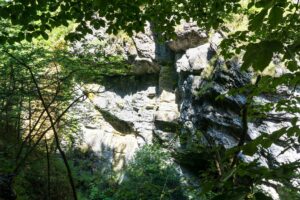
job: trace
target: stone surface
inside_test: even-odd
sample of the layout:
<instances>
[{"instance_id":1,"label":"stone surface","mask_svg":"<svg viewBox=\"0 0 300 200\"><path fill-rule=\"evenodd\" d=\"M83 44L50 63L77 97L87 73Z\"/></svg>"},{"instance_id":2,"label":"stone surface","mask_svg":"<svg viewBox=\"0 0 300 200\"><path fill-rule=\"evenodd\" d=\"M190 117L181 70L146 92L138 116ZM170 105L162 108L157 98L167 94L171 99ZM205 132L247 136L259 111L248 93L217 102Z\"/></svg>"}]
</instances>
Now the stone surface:
<instances>
[{"instance_id":1,"label":"stone surface","mask_svg":"<svg viewBox=\"0 0 300 200\"><path fill-rule=\"evenodd\" d=\"M156 116L155 119L157 121L174 122L178 119L179 115L178 108L177 104L176 104L173 102L167 101L169 102L164 102L165 100L161 98L160 101L161 101L157 110ZM175 96L173 93L172 96Z\"/></svg>"},{"instance_id":2,"label":"stone surface","mask_svg":"<svg viewBox=\"0 0 300 200\"><path fill-rule=\"evenodd\" d=\"M166 44L160 44L156 42L156 38L151 29L150 23L147 23L145 27L145 33L136 33L130 38L126 33L122 32L116 35L110 35L105 32L106 29L104 28L97 30L93 30L93 34L89 34L84 38L80 41L73 43L70 49L73 53L80 54L86 52L86 48L88 53L96 55L103 54L107 56L119 56L123 58L126 62L132 66L132 70L131 73L135 75L152 74L159 73L160 69L159 63L164 62L172 62L172 54Z\"/></svg>"},{"instance_id":3,"label":"stone surface","mask_svg":"<svg viewBox=\"0 0 300 200\"><path fill-rule=\"evenodd\" d=\"M149 58L153 60L154 60L156 55L155 54L156 46L152 32L150 26L150 24L147 24L146 28L145 26L145 33L138 33L132 37L135 46L137 50L138 57Z\"/></svg>"},{"instance_id":4,"label":"stone surface","mask_svg":"<svg viewBox=\"0 0 300 200\"><path fill-rule=\"evenodd\" d=\"M84 93L88 94L88 98L83 102L79 103L71 110L70 114L74 120L78 122L79 127L74 134L78 137L76 146L83 148L87 147L97 154L105 163L105 168L112 169L117 171L123 169L125 163L131 159L137 149L142 145L146 143L151 143L153 137L152 132L154 128L154 116L156 108L156 78L149 79L147 84L141 87L138 87L139 82L135 80L114 80L110 86L104 86L96 84L87 84L80 88L78 95ZM127 88L113 86L114 81L121 82L125 82L138 85L135 87ZM144 84L148 80L142 80Z\"/></svg>"},{"instance_id":5,"label":"stone surface","mask_svg":"<svg viewBox=\"0 0 300 200\"><path fill-rule=\"evenodd\" d=\"M197 26L195 22L188 23L183 21L182 21L180 25L177 26L175 31L176 31L177 38L173 41L169 41L168 44L169 48L175 52L181 52L186 50L190 48L196 47L207 42L208 41L208 37L206 33Z\"/></svg>"},{"instance_id":6,"label":"stone surface","mask_svg":"<svg viewBox=\"0 0 300 200\"><path fill-rule=\"evenodd\" d=\"M221 33L216 33L210 38L193 24L186 23L177 29L177 40L168 42L167 46L155 43L155 39L149 24L144 34L140 33L131 38L132 44L127 38L124 44L115 40L121 49L119 52L131 63L135 66L133 76L111 78L106 80L105 84L98 84L84 85L82 89L91 94L86 102L81 103L74 108L73 115L79 118L81 143L89 146L109 163L112 169L119 170L131 159L135 151L146 143L150 143L157 139L173 151L182 153L181 161L199 158L199 152L190 152L189 147L197 145L208 145L208 140L216 145L229 149L237 145L241 136L242 128L241 110L246 102L246 96L242 95L224 96L223 100L216 100L216 97L234 88L239 88L251 82L253 77L251 73L241 72L239 62L234 60L226 63L219 59L212 63L211 58L215 53L223 37ZM300 159L300 146L296 140L291 148L281 154L287 139L285 135L264 152L260 152L253 157L241 156L246 162L258 158L263 166L270 167L277 166L282 163L289 163ZM284 118L280 123L272 118L248 122L249 129L246 139L248 141L255 139L263 132L270 134L283 127L290 126L291 117L283 114ZM287 98L290 94L288 88L278 88L278 94L272 96L268 95L262 95L254 99L258 103L266 103L278 100L278 98ZM266 186L262 186L261 190L268 190L276 200L278 194ZM282 69L277 68L276 76L287 72ZM270 116L275 116L282 113L271 112ZM185 142L178 140L179 136L186 138ZM201 138L196 135L200 132L206 136ZM172 50L175 56L172 61Z\"/></svg>"}]
</instances>

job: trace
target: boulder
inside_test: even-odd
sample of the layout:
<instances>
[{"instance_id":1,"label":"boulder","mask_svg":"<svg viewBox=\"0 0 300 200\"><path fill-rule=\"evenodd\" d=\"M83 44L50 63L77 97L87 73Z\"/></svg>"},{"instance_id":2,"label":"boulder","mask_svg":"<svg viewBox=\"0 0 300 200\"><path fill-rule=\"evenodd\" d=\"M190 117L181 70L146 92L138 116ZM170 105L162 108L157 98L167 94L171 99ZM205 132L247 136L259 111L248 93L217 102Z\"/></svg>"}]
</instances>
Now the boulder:
<instances>
[{"instance_id":1,"label":"boulder","mask_svg":"<svg viewBox=\"0 0 300 200\"><path fill-rule=\"evenodd\" d=\"M175 32L177 36L176 39L168 42L168 45L171 50L175 52L182 52L190 48L193 48L208 42L208 36L206 32L202 30L197 26L195 22L187 22L183 21L176 27Z\"/></svg>"}]
</instances>

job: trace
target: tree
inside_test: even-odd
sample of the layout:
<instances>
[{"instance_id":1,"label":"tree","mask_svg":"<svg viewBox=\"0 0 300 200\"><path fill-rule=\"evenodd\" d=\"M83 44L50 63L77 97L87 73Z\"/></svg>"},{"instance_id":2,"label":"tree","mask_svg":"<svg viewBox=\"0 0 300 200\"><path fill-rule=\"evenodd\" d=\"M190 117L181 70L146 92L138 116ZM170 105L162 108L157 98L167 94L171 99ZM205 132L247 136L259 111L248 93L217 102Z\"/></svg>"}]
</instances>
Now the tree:
<instances>
[{"instance_id":1,"label":"tree","mask_svg":"<svg viewBox=\"0 0 300 200\"><path fill-rule=\"evenodd\" d=\"M168 153L163 151L158 145L145 145L142 149L137 152L132 162L128 164L128 168L126 170L126 175L125 179L119 187L117 191L114 196L114 199L124 200L145 199L162 199L185 200L186 198L183 192L183 187L180 183L180 176L178 172L172 163L170 159L171 157Z\"/></svg>"},{"instance_id":2,"label":"tree","mask_svg":"<svg viewBox=\"0 0 300 200\"><path fill-rule=\"evenodd\" d=\"M13 25L20 27L18 34L12 35L4 28L0 29L0 43L7 42L11 43L25 39L31 41L33 37L42 36L46 39L49 37L47 32L58 26L63 25L67 26L72 21L78 23L77 29L65 38L69 40L74 40L82 38L86 33L92 33L92 29L98 29L102 27L107 27L107 32L114 33L123 30L132 35L134 31L138 32L143 31L145 23L149 20L154 26L154 31L162 35L166 39L174 37L174 26L180 23L181 19L196 21L200 27L205 27L205 30L222 28L222 24L233 14L244 13L248 18L249 22L246 30L230 33L229 37L223 42L223 53L227 58L235 54L239 54L242 50L246 52L243 57L243 68L246 69L250 67L257 71L261 71L268 66L274 54L278 54L282 55L280 60L286 63L289 70L294 71L298 70L297 63L299 56L300 44L298 31L300 27L299 20L299 3L291 0L245 0L213 1L207 0L203 1L193 0L165 0L161 1L155 0L142 0L126 1L118 0L110 2L102 0L76 1L60 1L56 0L46 1L26 1L22 0L8 1L0 1L0 18L8 20ZM256 59L252 59L255 55Z\"/></svg>"},{"instance_id":3,"label":"tree","mask_svg":"<svg viewBox=\"0 0 300 200\"><path fill-rule=\"evenodd\" d=\"M198 21L200 25L217 28L219 24L223 21L224 16L231 12L236 11L239 6L239 1L235 0L214 2L208 0L204 1L166 0L161 1L155 0L145 0L123 1L120 0L108 2L103 0L90 0L82 2L77 0L65 1L52 0L46 2L41 0L35 1L27 1L19 0L17 1L1 1L0 8L1 18L10 20L12 24L21 26L21 30L17 37L9 38L5 38L6 32L3 32L2 41L8 40L9 42L18 41L24 39L30 40L34 37L41 35L45 38L48 37L46 31L61 25L68 25L69 21L73 20L79 24L76 30L77 32L69 35L69 39L78 39L86 34L92 32L91 26L96 29L103 27L108 27L108 32L115 33L120 30L126 30L130 35L134 31L142 31L147 20L156 24L156 31L166 35L174 29L174 25L178 24L181 19L189 19L194 18ZM91 23L88 25L88 20Z\"/></svg>"},{"instance_id":4,"label":"tree","mask_svg":"<svg viewBox=\"0 0 300 200\"><path fill-rule=\"evenodd\" d=\"M275 91L278 86L285 85L296 90L300 80L299 72L300 34L300 24L299 1L285 0L222 0L218 1L202 0L135 0L131 1L117 0L109 2L102 0L95 0L81 1L77 0L65 1L54 0L48 1L39 0L35 1L25 0L7 1L1 0L0 5L0 18L10 26L2 26L0 30L0 40L1 44L18 42L24 40L30 41L35 37L41 36L47 39L49 31L61 25L67 26L71 21L78 24L75 30L66 37L67 40L78 40L88 33L92 33L93 29L98 29L102 27L107 27L107 32L116 34L120 29L131 35L135 32L143 31L145 23L149 20L153 25L153 30L159 34L164 39L169 39L175 37L174 26L179 23L181 19L196 21L199 26L207 30L218 29L226 33L226 37L222 42L220 55L229 60L232 56L239 55L243 57L242 70L253 70L258 76L256 84L232 91L231 95L238 93L246 93L248 101L242 111L244 129L246 133L248 117L254 116L256 112L251 105L253 97L263 93L270 93ZM229 170L225 177L220 177L224 181L232 180L252 167L257 171L246 175L260 176L266 178L278 172L268 172L263 169L251 166L246 166L242 163L237 162L237 158L242 149L245 154L253 155L259 145L267 148L277 139L284 134L299 137L300 135L297 113L299 113L299 96L291 95L290 99L283 99L278 102L260 107L264 112L274 110L290 113L294 116L291 127L286 127L268 136L264 135L251 142L245 144L243 132L238 147L233 149L229 157L234 160L227 165ZM234 14L242 14L246 16L248 22L244 30L228 30L224 25ZM281 63L290 71L279 77L262 76L261 72L272 62ZM298 162L291 165L283 166L293 170L298 167ZM13 35L8 27L18 27ZM278 167L277 171L283 170Z\"/></svg>"}]
</instances>

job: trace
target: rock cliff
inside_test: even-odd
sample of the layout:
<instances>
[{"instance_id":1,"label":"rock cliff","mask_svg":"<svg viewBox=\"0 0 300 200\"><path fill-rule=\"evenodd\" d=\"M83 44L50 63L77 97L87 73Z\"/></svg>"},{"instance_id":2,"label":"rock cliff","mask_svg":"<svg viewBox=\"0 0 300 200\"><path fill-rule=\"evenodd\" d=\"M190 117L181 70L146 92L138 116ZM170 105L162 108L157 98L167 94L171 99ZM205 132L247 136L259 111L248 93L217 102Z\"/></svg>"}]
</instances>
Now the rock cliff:
<instances>
[{"instance_id":1,"label":"rock cliff","mask_svg":"<svg viewBox=\"0 0 300 200\"><path fill-rule=\"evenodd\" d=\"M79 128L76 133L80 139L78 146L82 148L87 147L94 151L102 159L106 166L114 170L121 170L132 157L135 151L145 144L157 141L176 154L180 155L178 160L179 166L182 162L185 169L192 170L205 164L205 160L198 159L196 165L188 160L197 154L192 148L195 144L208 145L219 145L225 148L230 148L237 145L242 131L241 109L246 102L246 95L226 96L222 101L216 100L217 96L226 92L233 88L239 88L251 82L253 78L253 72L241 72L239 60L225 62L215 56L219 44L222 38L222 33L215 33L210 36L192 23L184 23L176 28L178 39L161 44L157 40L157 35L151 32L151 25L147 26L145 33L136 34L131 38L127 36L110 36L101 31L96 32L74 46L73 51L80 52L82 47L93 40L100 38L105 41L104 52L108 55L117 53L133 66L130 73L113 77L106 77L106 81L100 84L82 84L81 91L89 91L88 99L76 105L71 112L78 122ZM286 146L287 137L283 136L269 148L253 157L259 158L262 165L269 167L275 166L281 163L291 162L300 159L300 145L295 141L293 146L281 155L280 153ZM279 123L273 116L263 120L250 121L248 134L246 138L249 142L259 136L261 132L270 133L290 124L290 116L283 116ZM286 88L281 88L276 96L263 95L254 100L260 103L274 101L279 98L286 98L291 92ZM274 199L278 199L277 193L271 191ZM205 136L199 138L199 132ZM246 156L243 159L254 159ZM266 190L274 190L264 186ZM98 49L90 49L95 52Z\"/></svg>"}]
</instances>

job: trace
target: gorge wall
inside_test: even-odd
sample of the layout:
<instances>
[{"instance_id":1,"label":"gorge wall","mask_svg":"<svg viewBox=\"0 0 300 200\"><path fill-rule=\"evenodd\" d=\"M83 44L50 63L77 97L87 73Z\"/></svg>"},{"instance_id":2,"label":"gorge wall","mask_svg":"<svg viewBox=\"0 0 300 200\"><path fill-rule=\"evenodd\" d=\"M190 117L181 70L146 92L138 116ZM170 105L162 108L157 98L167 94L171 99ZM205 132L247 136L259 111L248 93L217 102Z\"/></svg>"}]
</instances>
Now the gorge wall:
<instances>
[{"instance_id":1,"label":"gorge wall","mask_svg":"<svg viewBox=\"0 0 300 200\"><path fill-rule=\"evenodd\" d=\"M86 101L79 103L72 109L70 114L78 123L76 146L82 148L88 148L101 158L99 163L106 169L120 171L133 156L136 151L145 144L159 142L167 149L174 153L176 162L182 167L183 172L191 172L206 165L205 158L201 158L201 152L196 151L194 147L198 145L206 146L217 145L227 149L237 145L242 131L241 109L246 102L246 96L241 95L227 96L221 101L216 100L217 96L225 93L234 88L239 88L251 82L255 77L252 72L241 72L238 59L226 62L216 56L218 46L222 38L222 33L207 34L192 23L184 23L176 28L177 39L162 44L157 41L157 35L151 32L150 24L146 28L145 33L136 34L131 38L125 35L113 36L106 35L102 29L87 37L82 41L74 44L73 51L80 53L84 45L91 43L95 40L100 39L105 43L102 50L107 55L117 54L123 57L132 67L128 74L105 77L106 81L100 84L78 84L79 90L78 95L84 92L88 93ZM270 167L300 159L300 144L294 140L294 145L282 154L279 153L286 147L287 137L283 136L280 140L264 151L254 155L254 157L242 156L242 159L250 160L258 157L262 165ZM269 118L249 122L248 141L256 138L263 132L270 133L290 124L291 117L283 113L272 113ZM255 99L258 103L270 102L290 96L290 89L282 87L278 91L277 95L263 95ZM265 186L261 188L272 194L274 199L279 198L273 188ZM280 75L285 69L278 67L274 72L274 76ZM91 53L98 50L94 47L90 47ZM280 121L276 120L276 116L280 116Z\"/></svg>"}]
</instances>

